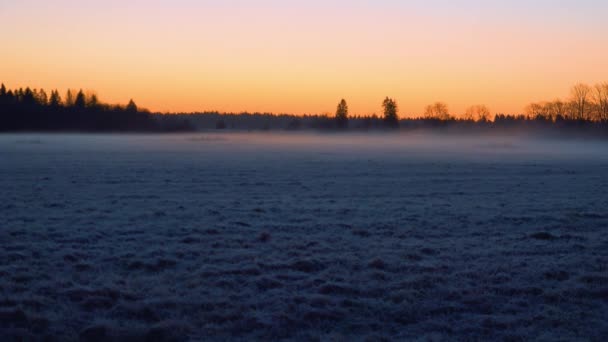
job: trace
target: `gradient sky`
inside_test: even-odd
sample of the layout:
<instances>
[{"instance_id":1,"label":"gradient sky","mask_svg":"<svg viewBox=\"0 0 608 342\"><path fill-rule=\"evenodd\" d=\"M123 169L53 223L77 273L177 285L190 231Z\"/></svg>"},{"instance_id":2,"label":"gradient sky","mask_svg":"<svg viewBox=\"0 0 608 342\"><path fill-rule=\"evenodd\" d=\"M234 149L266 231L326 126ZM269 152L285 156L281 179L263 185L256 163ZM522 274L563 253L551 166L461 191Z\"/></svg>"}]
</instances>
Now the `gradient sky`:
<instances>
[{"instance_id":1,"label":"gradient sky","mask_svg":"<svg viewBox=\"0 0 608 342\"><path fill-rule=\"evenodd\" d=\"M593 83L608 80L608 4L606 0L513 0L509 1L387 0L309 0L305 1L253 0L107 0L103 1L67 0L0 0L0 80L9 87L78 88L95 90L104 102L125 103L132 97L139 105L155 111L259 111L301 113L334 112L339 99L346 98L352 114L381 113L381 100L389 95L399 102L401 116L421 114L425 105L437 101L445 101L453 114L461 114L469 104L487 104L493 112L518 113L530 102L568 96L570 86L577 82Z\"/></svg>"}]
</instances>

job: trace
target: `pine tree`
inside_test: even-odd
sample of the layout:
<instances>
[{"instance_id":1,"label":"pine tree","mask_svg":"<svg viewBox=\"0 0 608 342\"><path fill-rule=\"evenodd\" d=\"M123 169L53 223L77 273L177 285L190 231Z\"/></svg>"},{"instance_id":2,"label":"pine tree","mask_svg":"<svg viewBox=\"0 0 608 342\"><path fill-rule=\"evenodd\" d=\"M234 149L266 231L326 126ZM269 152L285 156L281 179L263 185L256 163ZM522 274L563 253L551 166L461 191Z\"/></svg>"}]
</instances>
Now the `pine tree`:
<instances>
[{"instance_id":1,"label":"pine tree","mask_svg":"<svg viewBox=\"0 0 608 342\"><path fill-rule=\"evenodd\" d=\"M337 107L335 121L336 119L336 124L339 129L344 129L348 127L348 106L345 100L343 98L340 103L339 103Z\"/></svg>"},{"instance_id":2,"label":"pine tree","mask_svg":"<svg viewBox=\"0 0 608 342\"><path fill-rule=\"evenodd\" d=\"M49 106L57 108L56 107L62 106L61 105L61 98L58 91L56 90L52 91L51 90L51 95L49 101Z\"/></svg>"},{"instance_id":3,"label":"pine tree","mask_svg":"<svg viewBox=\"0 0 608 342\"><path fill-rule=\"evenodd\" d=\"M37 100L38 104L45 106L48 105L48 96L45 90L44 89L40 89L37 93Z\"/></svg>"},{"instance_id":4,"label":"pine tree","mask_svg":"<svg viewBox=\"0 0 608 342\"><path fill-rule=\"evenodd\" d=\"M87 103L87 107L94 108L98 107L99 105L99 101L97 95L93 93L88 98Z\"/></svg>"},{"instance_id":5,"label":"pine tree","mask_svg":"<svg viewBox=\"0 0 608 342\"><path fill-rule=\"evenodd\" d=\"M0 105L3 105L8 103L8 99L7 92L5 85L2 83L0 87ZM0 110L4 110L2 109L4 108L0 109Z\"/></svg>"},{"instance_id":6,"label":"pine tree","mask_svg":"<svg viewBox=\"0 0 608 342\"><path fill-rule=\"evenodd\" d=\"M84 94L82 90L80 90L77 94L74 102L74 106L77 108L81 109L85 108L86 104L86 99Z\"/></svg>"},{"instance_id":7,"label":"pine tree","mask_svg":"<svg viewBox=\"0 0 608 342\"><path fill-rule=\"evenodd\" d=\"M399 126L398 111L397 103L392 99L387 96L383 102L384 114L384 121L387 127L393 128L397 128Z\"/></svg>"},{"instance_id":8,"label":"pine tree","mask_svg":"<svg viewBox=\"0 0 608 342\"><path fill-rule=\"evenodd\" d=\"M22 98L22 103L26 104L27 105L35 105L36 103L36 98L34 93L28 86L23 93Z\"/></svg>"},{"instance_id":9,"label":"pine tree","mask_svg":"<svg viewBox=\"0 0 608 342\"><path fill-rule=\"evenodd\" d=\"M136 113L138 110L138 108L134 101L131 99L126 107L126 111L132 113Z\"/></svg>"},{"instance_id":10,"label":"pine tree","mask_svg":"<svg viewBox=\"0 0 608 342\"><path fill-rule=\"evenodd\" d=\"M65 104L66 107L72 107L74 104L74 96L71 90L69 88L66 93Z\"/></svg>"}]
</instances>

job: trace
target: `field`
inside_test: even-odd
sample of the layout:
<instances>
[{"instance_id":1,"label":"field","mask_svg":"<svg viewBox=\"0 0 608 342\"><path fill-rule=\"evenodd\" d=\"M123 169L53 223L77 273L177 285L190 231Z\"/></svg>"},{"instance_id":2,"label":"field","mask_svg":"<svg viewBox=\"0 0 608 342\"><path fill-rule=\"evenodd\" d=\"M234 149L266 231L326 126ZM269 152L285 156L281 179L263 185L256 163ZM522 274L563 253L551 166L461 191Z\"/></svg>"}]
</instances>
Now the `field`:
<instances>
[{"instance_id":1,"label":"field","mask_svg":"<svg viewBox=\"0 0 608 342\"><path fill-rule=\"evenodd\" d=\"M497 136L462 137L425 134L204 133L187 135L0 135L0 336L4 339L99 340L363 340L606 340L608 333L608 142Z\"/></svg>"}]
</instances>

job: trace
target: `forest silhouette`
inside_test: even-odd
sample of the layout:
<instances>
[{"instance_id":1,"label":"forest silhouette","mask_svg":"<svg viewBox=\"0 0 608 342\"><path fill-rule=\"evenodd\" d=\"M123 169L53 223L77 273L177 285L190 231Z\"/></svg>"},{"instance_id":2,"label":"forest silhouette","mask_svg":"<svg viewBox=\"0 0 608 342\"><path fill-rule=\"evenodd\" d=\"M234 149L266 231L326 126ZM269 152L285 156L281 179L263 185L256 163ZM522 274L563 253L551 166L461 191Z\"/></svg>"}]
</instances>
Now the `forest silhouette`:
<instances>
[{"instance_id":1,"label":"forest silhouette","mask_svg":"<svg viewBox=\"0 0 608 342\"><path fill-rule=\"evenodd\" d=\"M451 115L447 104L439 102L427 106L422 116L404 118L399 116L399 108L396 100L387 97L381 102L383 114L351 115L346 99L342 99L337 105L335 115L325 114L301 115L262 113L231 113L209 112L181 113L154 113L138 107L132 99L125 105L113 105L101 102L94 92L67 90L63 98L57 90L49 91L28 88L7 89L3 83L0 87L0 131L9 132L29 131L52 132L172 132L206 130L284 130L293 131L305 129L333 131L358 130L411 130L418 129L468 131L511 131L568 132L608 136L608 81L592 87L584 84L577 84L571 90L571 98L529 104L523 114L492 114L486 105L472 105L461 115Z\"/></svg>"},{"instance_id":2,"label":"forest silhouette","mask_svg":"<svg viewBox=\"0 0 608 342\"><path fill-rule=\"evenodd\" d=\"M96 94L91 92L68 90L63 99L56 89L48 93L42 89L21 88L13 90L8 90L3 83L0 87L0 131L36 131L51 132L55 131L76 132L144 132L183 131L194 129L187 122L176 117L155 115L144 109L139 108L131 99L126 106L108 104L100 102Z\"/></svg>"}]
</instances>

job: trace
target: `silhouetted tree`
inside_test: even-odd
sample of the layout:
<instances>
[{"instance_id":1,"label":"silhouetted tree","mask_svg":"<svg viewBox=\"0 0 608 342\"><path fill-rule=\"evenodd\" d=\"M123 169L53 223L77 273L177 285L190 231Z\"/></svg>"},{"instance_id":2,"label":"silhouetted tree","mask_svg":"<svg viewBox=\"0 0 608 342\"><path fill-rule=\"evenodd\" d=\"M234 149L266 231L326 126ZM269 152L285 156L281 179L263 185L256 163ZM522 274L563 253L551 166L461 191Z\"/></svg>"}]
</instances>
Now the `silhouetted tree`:
<instances>
[{"instance_id":1,"label":"silhouetted tree","mask_svg":"<svg viewBox=\"0 0 608 342\"><path fill-rule=\"evenodd\" d=\"M75 98L74 100L74 95L72 91L73 90L68 89L66 93L65 101L65 105L66 107L70 107L74 106Z\"/></svg>"},{"instance_id":2,"label":"silhouetted tree","mask_svg":"<svg viewBox=\"0 0 608 342\"><path fill-rule=\"evenodd\" d=\"M589 97L591 89L588 85L579 83L572 88L573 101L575 105L576 111L576 120L584 120L589 119L587 115L589 107Z\"/></svg>"},{"instance_id":3,"label":"silhouetted tree","mask_svg":"<svg viewBox=\"0 0 608 342\"><path fill-rule=\"evenodd\" d=\"M5 85L2 83L0 86L0 120L6 120L6 118L4 118L4 113L9 111L7 91ZM2 124L0 121L0 131L2 127Z\"/></svg>"},{"instance_id":4,"label":"silhouetted tree","mask_svg":"<svg viewBox=\"0 0 608 342\"><path fill-rule=\"evenodd\" d=\"M603 82L595 85L594 90L594 96L595 104L597 108L597 117L599 121L608 121L608 82Z\"/></svg>"},{"instance_id":5,"label":"silhouetted tree","mask_svg":"<svg viewBox=\"0 0 608 342\"><path fill-rule=\"evenodd\" d=\"M58 91L56 90L52 91L51 90L51 95L49 101L49 106L56 108L61 106L61 98Z\"/></svg>"},{"instance_id":6,"label":"silhouetted tree","mask_svg":"<svg viewBox=\"0 0 608 342\"><path fill-rule=\"evenodd\" d=\"M36 99L32 90L28 87L23 91L20 90L20 101L24 104L30 106L32 106L36 104Z\"/></svg>"},{"instance_id":7,"label":"silhouetted tree","mask_svg":"<svg viewBox=\"0 0 608 342\"><path fill-rule=\"evenodd\" d=\"M563 118L565 117L567 108L566 104L562 101L558 99L555 100L547 104L549 114L554 122L558 117Z\"/></svg>"},{"instance_id":8,"label":"silhouetted tree","mask_svg":"<svg viewBox=\"0 0 608 342\"><path fill-rule=\"evenodd\" d=\"M68 90L66 95L70 100L71 106L63 106L58 90L52 90L49 96L44 89L21 88L14 90L9 90L0 85L0 126L0 131L140 131L152 131L163 130L172 131L191 130L192 126L187 119L175 120L167 116L153 115L147 111L138 109L133 102L128 107L130 111L120 106L112 106L101 103L95 94L88 93L85 95L81 89L74 98L74 91Z\"/></svg>"},{"instance_id":9,"label":"silhouetted tree","mask_svg":"<svg viewBox=\"0 0 608 342\"><path fill-rule=\"evenodd\" d=\"M490 117L490 112L488 108L484 105L476 105L469 107L466 111L464 117L467 120L473 120L483 122L485 122L489 121Z\"/></svg>"},{"instance_id":10,"label":"silhouetted tree","mask_svg":"<svg viewBox=\"0 0 608 342\"><path fill-rule=\"evenodd\" d=\"M425 109L425 117L428 119L435 119L439 120L446 121L450 119L449 111L447 106L448 105L442 102L436 102L436 103L432 105L428 105Z\"/></svg>"},{"instance_id":11,"label":"silhouetted tree","mask_svg":"<svg viewBox=\"0 0 608 342\"><path fill-rule=\"evenodd\" d=\"M150 113L137 107L132 99L127 106L109 105L100 102L96 95L90 92L68 90L67 95L66 106L62 106L62 100L57 90L51 91L49 97L43 89L22 88L10 90L0 83L0 131L154 131L158 130L171 131L188 130L193 129L193 123L202 128L226 129L228 120L231 128L275 129L279 128L294 129L301 127L320 129L329 129L340 127L338 118L347 118L349 127L357 129L366 129L383 127L398 127L400 123L407 129L452 125L457 125L464 128L471 127L470 123L455 120L448 114L447 105L440 103L431 105L425 114L433 120L417 119L406 119L399 121L396 102L388 97L383 101L384 117L370 116L349 116L346 101L342 100L337 107L335 118L329 114L296 116L289 115L275 115L258 113L222 114L215 112L193 115L175 115L169 116ZM573 88L572 100L566 102L557 100L532 104L527 109L527 116L498 114L491 123L488 108L482 105L470 107L463 117L474 120L487 121L485 125L475 125L475 129L503 128L526 129L539 129L556 128L560 131L571 130L608 136L608 84L602 83L592 88L578 85Z\"/></svg>"},{"instance_id":12,"label":"silhouetted tree","mask_svg":"<svg viewBox=\"0 0 608 342\"><path fill-rule=\"evenodd\" d=\"M88 97L87 95L87 107L92 108L97 108L99 105L99 101L97 96L95 93L91 93Z\"/></svg>"},{"instance_id":13,"label":"silhouetted tree","mask_svg":"<svg viewBox=\"0 0 608 342\"><path fill-rule=\"evenodd\" d=\"M543 117L544 109L542 104L536 103L530 103L525 109L525 113L528 117L528 118L532 119L540 117Z\"/></svg>"},{"instance_id":14,"label":"silhouetted tree","mask_svg":"<svg viewBox=\"0 0 608 342\"><path fill-rule=\"evenodd\" d=\"M36 91L36 97L38 104L44 106L48 105L48 96L45 90L44 89L40 89L37 93Z\"/></svg>"},{"instance_id":15,"label":"silhouetted tree","mask_svg":"<svg viewBox=\"0 0 608 342\"><path fill-rule=\"evenodd\" d=\"M134 101L131 98L125 109L127 112L132 113L136 113L138 110L138 108Z\"/></svg>"},{"instance_id":16,"label":"silhouetted tree","mask_svg":"<svg viewBox=\"0 0 608 342\"><path fill-rule=\"evenodd\" d=\"M346 129L348 126L348 106L345 100L343 98L338 105L337 107L335 119L337 128L342 129Z\"/></svg>"},{"instance_id":17,"label":"silhouetted tree","mask_svg":"<svg viewBox=\"0 0 608 342\"><path fill-rule=\"evenodd\" d=\"M81 89L77 94L74 103L74 107L78 109L84 109L86 106L86 98L84 93Z\"/></svg>"},{"instance_id":18,"label":"silhouetted tree","mask_svg":"<svg viewBox=\"0 0 608 342\"><path fill-rule=\"evenodd\" d=\"M399 127L398 111L398 107L396 101L388 97L386 97L382 104L384 111L384 122L387 127L391 128L395 128Z\"/></svg>"}]
</instances>

